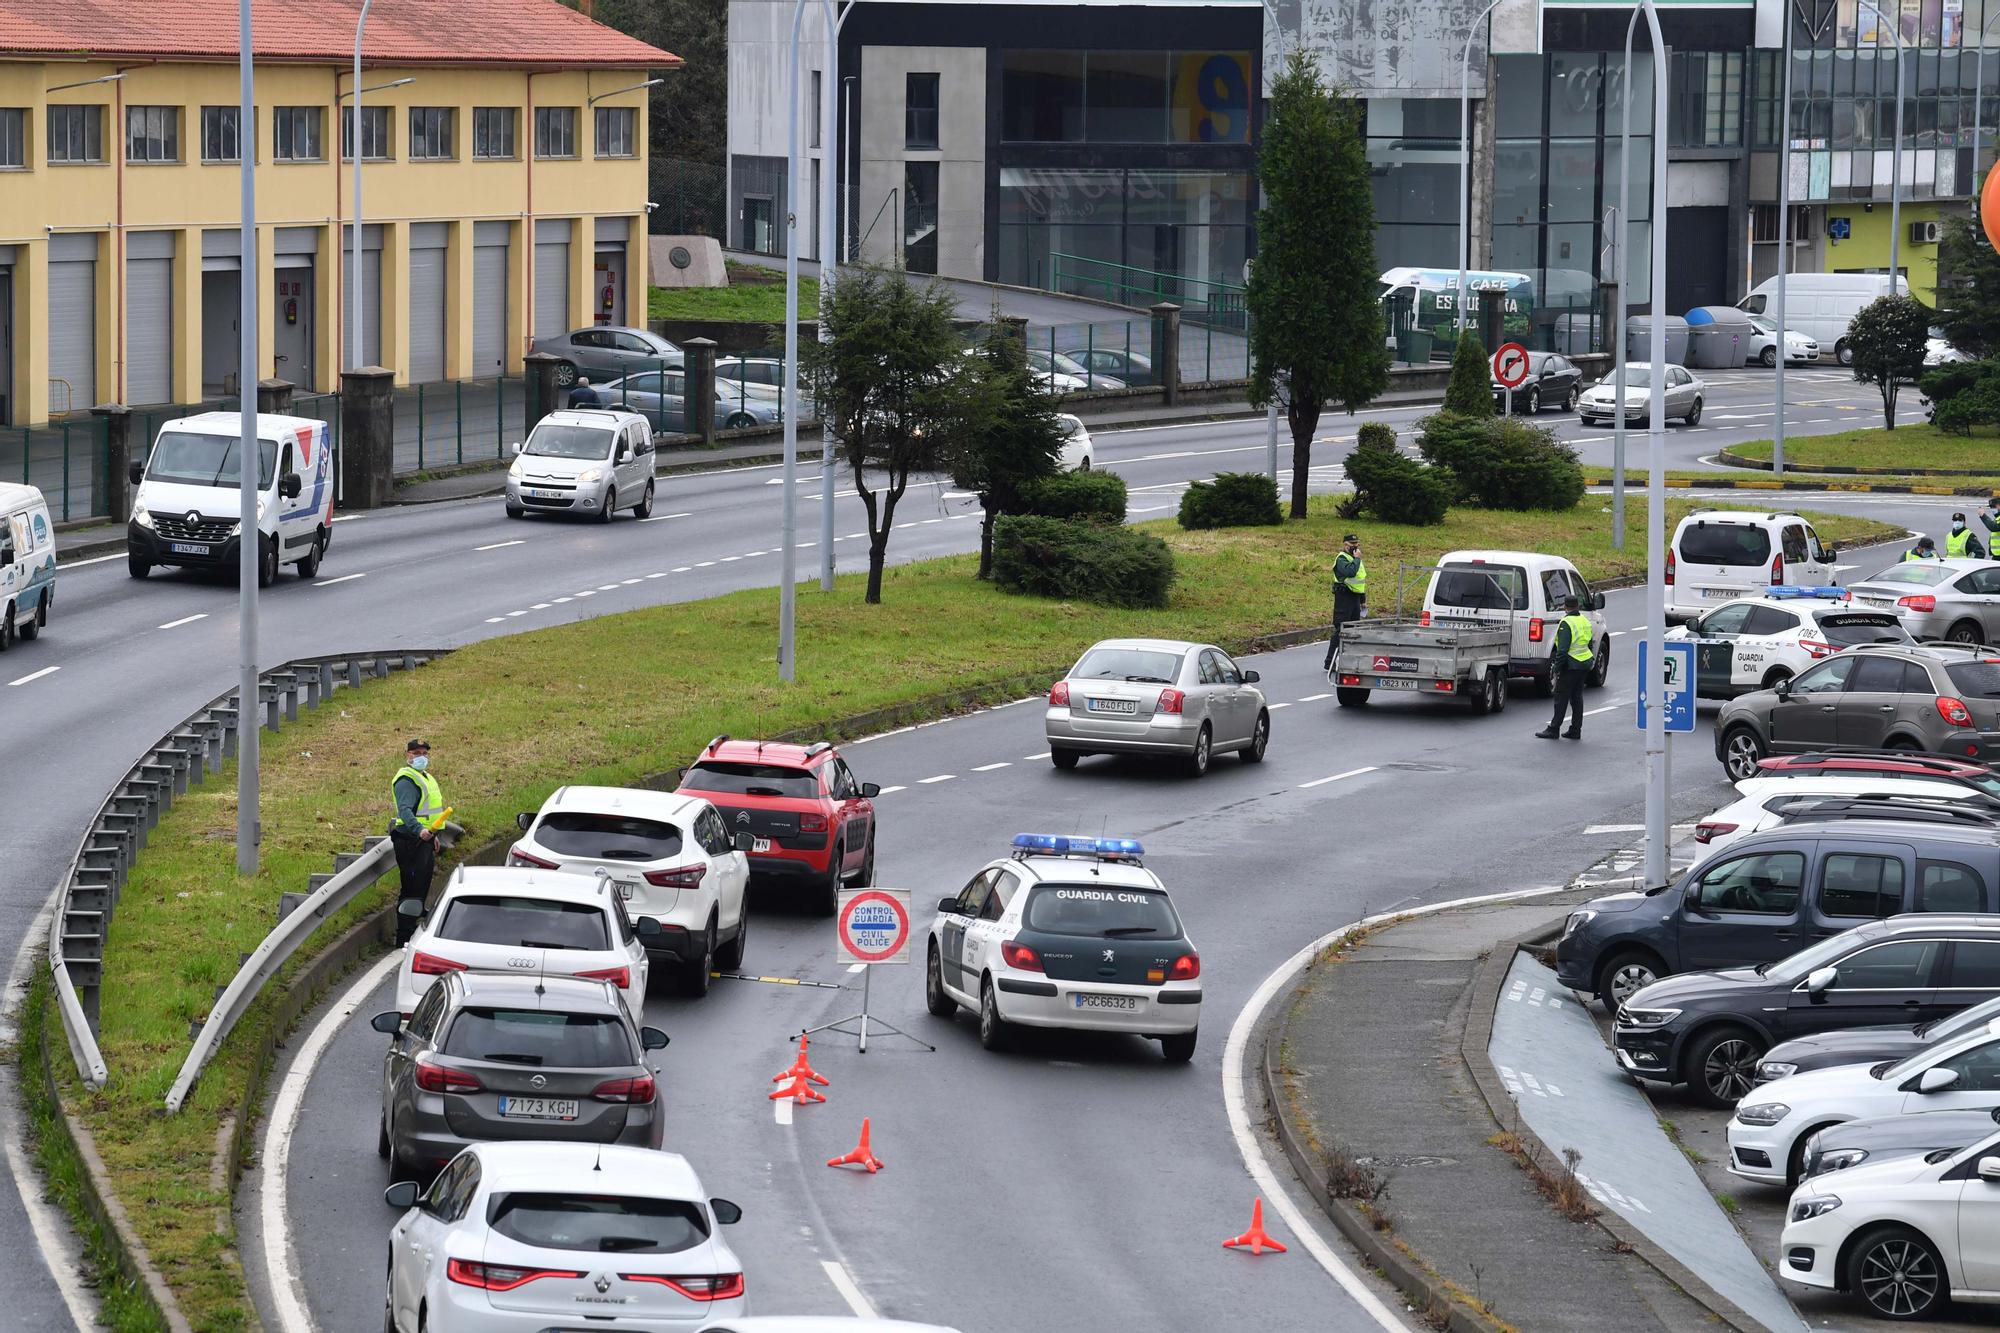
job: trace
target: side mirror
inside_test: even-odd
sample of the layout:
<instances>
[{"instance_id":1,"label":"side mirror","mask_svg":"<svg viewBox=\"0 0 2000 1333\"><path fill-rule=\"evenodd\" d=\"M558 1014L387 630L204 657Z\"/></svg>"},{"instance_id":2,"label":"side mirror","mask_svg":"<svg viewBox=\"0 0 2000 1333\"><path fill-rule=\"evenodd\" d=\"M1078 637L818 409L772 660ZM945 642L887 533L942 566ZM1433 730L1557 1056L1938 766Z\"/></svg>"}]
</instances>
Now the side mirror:
<instances>
[{"instance_id":1,"label":"side mirror","mask_svg":"<svg viewBox=\"0 0 2000 1333\"><path fill-rule=\"evenodd\" d=\"M734 1225L742 1220L742 1209L734 1202L720 1198L712 1198L710 1203L717 1222L722 1225Z\"/></svg>"},{"instance_id":2,"label":"side mirror","mask_svg":"<svg viewBox=\"0 0 2000 1333\"><path fill-rule=\"evenodd\" d=\"M1788 698L1793 690L1793 679L1788 677L1778 681L1774 687L1775 693L1781 698Z\"/></svg>"},{"instance_id":3,"label":"side mirror","mask_svg":"<svg viewBox=\"0 0 2000 1333\"><path fill-rule=\"evenodd\" d=\"M130 482L135 485L142 484L144 477L144 463L139 461L132 461L128 466L127 475Z\"/></svg>"},{"instance_id":4,"label":"side mirror","mask_svg":"<svg viewBox=\"0 0 2000 1333\"><path fill-rule=\"evenodd\" d=\"M1918 1079L1917 1091L1926 1094L1942 1091L1950 1088L1958 1083L1960 1077L1957 1071L1939 1066L1925 1070Z\"/></svg>"},{"instance_id":5,"label":"side mirror","mask_svg":"<svg viewBox=\"0 0 2000 1333\"><path fill-rule=\"evenodd\" d=\"M669 1045L670 1038L664 1031L653 1027L641 1027L642 1048L647 1051L662 1049Z\"/></svg>"},{"instance_id":6,"label":"side mirror","mask_svg":"<svg viewBox=\"0 0 2000 1333\"><path fill-rule=\"evenodd\" d=\"M958 899L956 895L943 898L939 901L938 911L944 913L956 913L958 905Z\"/></svg>"},{"instance_id":7,"label":"side mirror","mask_svg":"<svg viewBox=\"0 0 2000 1333\"><path fill-rule=\"evenodd\" d=\"M674 769L674 778L676 789L684 783L689 770L685 765Z\"/></svg>"},{"instance_id":8,"label":"side mirror","mask_svg":"<svg viewBox=\"0 0 2000 1333\"><path fill-rule=\"evenodd\" d=\"M735 851L747 853L753 849L755 840L754 836L748 832L738 831L733 838L733 847Z\"/></svg>"},{"instance_id":9,"label":"side mirror","mask_svg":"<svg viewBox=\"0 0 2000 1333\"><path fill-rule=\"evenodd\" d=\"M640 939L651 940L657 938L662 934L662 927L656 918L640 916L635 923L635 930Z\"/></svg>"},{"instance_id":10,"label":"side mirror","mask_svg":"<svg viewBox=\"0 0 2000 1333\"><path fill-rule=\"evenodd\" d=\"M624 463L630 459L631 452L629 448L625 443L621 442L617 449L614 461L618 463Z\"/></svg>"},{"instance_id":11,"label":"side mirror","mask_svg":"<svg viewBox=\"0 0 2000 1333\"><path fill-rule=\"evenodd\" d=\"M397 910L399 916L414 919L420 918L424 915L425 907L421 900L414 898L399 899Z\"/></svg>"},{"instance_id":12,"label":"side mirror","mask_svg":"<svg viewBox=\"0 0 2000 1333\"><path fill-rule=\"evenodd\" d=\"M1603 611L1606 607L1607 603L1606 594L1599 592L1592 594L1590 610Z\"/></svg>"},{"instance_id":13,"label":"side mirror","mask_svg":"<svg viewBox=\"0 0 2000 1333\"><path fill-rule=\"evenodd\" d=\"M383 1196L385 1204L397 1210L406 1210L416 1205L419 1194L419 1185L413 1181L405 1181L390 1185L385 1190Z\"/></svg>"},{"instance_id":14,"label":"side mirror","mask_svg":"<svg viewBox=\"0 0 2000 1333\"><path fill-rule=\"evenodd\" d=\"M523 452L525 443L516 441L510 447L510 451L513 456L520 456Z\"/></svg>"},{"instance_id":15,"label":"side mirror","mask_svg":"<svg viewBox=\"0 0 2000 1333\"><path fill-rule=\"evenodd\" d=\"M1837 971L1831 967L1822 967L1811 972L1807 977L1805 988L1808 994L1817 1000L1823 997L1824 993L1835 985L1838 979Z\"/></svg>"},{"instance_id":16,"label":"side mirror","mask_svg":"<svg viewBox=\"0 0 2000 1333\"><path fill-rule=\"evenodd\" d=\"M2000 1157L1988 1156L1980 1159L1977 1168L1977 1173L1980 1179L1988 1181L2000 1182Z\"/></svg>"},{"instance_id":17,"label":"side mirror","mask_svg":"<svg viewBox=\"0 0 2000 1333\"><path fill-rule=\"evenodd\" d=\"M371 1027L380 1034L395 1036L400 1034L403 1026L401 1013L394 1011L375 1014L371 1020Z\"/></svg>"},{"instance_id":18,"label":"side mirror","mask_svg":"<svg viewBox=\"0 0 2000 1333\"><path fill-rule=\"evenodd\" d=\"M280 479L279 486L280 495L286 498L297 498L302 494L303 484L302 477L296 473L289 473Z\"/></svg>"},{"instance_id":19,"label":"side mirror","mask_svg":"<svg viewBox=\"0 0 2000 1333\"><path fill-rule=\"evenodd\" d=\"M1242 682L1245 684L1255 684L1260 682L1261 676L1259 672L1255 670L1244 670L1242 673Z\"/></svg>"},{"instance_id":20,"label":"side mirror","mask_svg":"<svg viewBox=\"0 0 2000 1333\"><path fill-rule=\"evenodd\" d=\"M519 812L516 817L515 821L519 830L523 832L529 831L536 817L535 812Z\"/></svg>"},{"instance_id":21,"label":"side mirror","mask_svg":"<svg viewBox=\"0 0 2000 1333\"><path fill-rule=\"evenodd\" d=\"M1707 909L1702 906L1701 899L1701 890L1699 884L1689 884L1683 894L1683 908L1692 913L1707 914Z\"/></svg>"},{"instance_id":22,"label":"side mirror","mask_svg":"<svg viewBox=\"0 0 2000 1333\"><path fill-rule=\"evenodd\" d=\"M861 783L861 795L865 798L873 799L881 794L880 784L872 783Z\"/></svg>"}]
</instances>

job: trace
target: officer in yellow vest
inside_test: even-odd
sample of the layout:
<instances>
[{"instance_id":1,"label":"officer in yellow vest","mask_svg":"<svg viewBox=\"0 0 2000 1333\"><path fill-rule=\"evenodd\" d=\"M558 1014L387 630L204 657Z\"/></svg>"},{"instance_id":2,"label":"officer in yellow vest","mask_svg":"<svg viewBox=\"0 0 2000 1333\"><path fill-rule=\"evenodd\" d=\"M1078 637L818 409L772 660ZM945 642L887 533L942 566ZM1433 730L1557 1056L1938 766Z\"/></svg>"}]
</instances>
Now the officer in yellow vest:
<instances>
[{"instance_id":1,"label":"officer in yellow vest","mask_svg":"<svg viewBox=\"0 0 2000 1333\"><path fill-rule=\"evenodd\" d=\"M1934 539L1928 536L1924 536L1919 539L1914 548L1906 552L1903 558L1903 562L1938 559Z\"/></svg>"},{"instance_id":2,"label":"officer in yellow vest","mask_svg":"<svg viewBox=\"0 0 2000 1333\"><path fill-rule=\"evenodd\" d=\"M1553 716L1549 726L1536 734L1540 739L1555 739L1560 735L1580 740L1584 685L1595 658L1592 626L1587 616L1581 614L1579 598L1572 595L1565 598L1563 617L1558 623L1550 669L1555 699ZM1569 730L1561 731L1566 711L1570 714Z\"/></svg>"},{"instance_id":3,"label":"officer in yellow vest","mask_svg":"<svg viewBox=\"0 0 2000 1333\"><path fill-rule=\"evenodd\" d=\"M1966 515L1962 512L1953 512L1951 529L1946 538L1946 555L1951 558L1970 558L1984 559L1987 553L1977 537L1967 526Z\"/></svg>"},{"instance_id":4,"label":"officer in yellow vest","mask_svg":"<svg viewBox=\"0 0 2000 1333\"><path fill-rule=\"evenodd\" d=\"M1334 596L1333 631L1327 651L1324 669L1330 672L1333 667L1343 625L1366 616L1367 572L1357 534L1349 533L1343 537L1343 550L1335 556L1333 587Z\"/></svg>"},{"instance_id":5,"label":"officer in yellow vest","mask_svg":"<svg viewBox=\"0 0 2000 1333\"><path fill-rule=\"evenodd\" d=\"M412 738L406 746L406 762L395 774L391 791L396 812L388 828L400 876L399 906L407 899L426 904L435 868L436 830L445 808L439 785L428 769L430 746L421 738ZM417 918L399 912L397 918L397 945L406 944L416 929Z\"/></svg>"}]
</instances>

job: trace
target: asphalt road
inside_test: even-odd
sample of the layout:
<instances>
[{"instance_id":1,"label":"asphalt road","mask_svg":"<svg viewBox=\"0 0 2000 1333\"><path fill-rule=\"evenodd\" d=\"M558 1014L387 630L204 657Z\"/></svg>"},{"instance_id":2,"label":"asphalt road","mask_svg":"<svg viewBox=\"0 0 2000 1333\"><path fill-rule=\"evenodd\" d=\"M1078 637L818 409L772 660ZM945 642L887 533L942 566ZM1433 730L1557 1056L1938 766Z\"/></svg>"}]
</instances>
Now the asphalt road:
<instances>
[{"instance_id":1,"label":"asphalt road","mask_svg":"<svg viewBox=\"0 0 2000 1333\"><path fill-rule=\"evenodd\" d=\"M450 646L530 627L569 622L594 614L707 596L734 588L771 585L777 577L778 471L772 467L664 479L654 521L639 525L627 519L606 527L557 522L509 522L493 500L370 513L341 521L320 580L307 585L287 573L262 601L262 655L266 661L355 647ZM0 833L0 851L14 872L0 888L0 938L19 942L61 873L92 810L147 744L210 697L229 688L235 673L235 590L224 581L183 573L157 573L144 584L132 581L117 558L65 567L49 632L0 662L0 699L17 752L47 758L47 763L10 767L2 794L9 817ZM1373 817L1339 825L1359 835L1350 846L1343 835L1338 873L1300 873L1300 866L1325 862L1324 842L1308 844L1312 860L1301 860L1292 821L1279 815L1260 780L1280 773L1241 775L1226 770L1185 813L1173 807L1194 790L1140 772L1090 776L1092 796L1082 811L1147 830L1183 813L1210 843L1240 828L1256 835L1232 840L1232 874L1255 888L1252 913L1228 913L1210 930L1196 917L1197 938L1227 961L1212 990L1211 1015L1229 1015L1264 971L1305 937L1385 902L1482 890L1527 877L1537 882L1561 879L1586 850L1541 839L1542 797L1516 795L1514 783L1489 783L1483 800L1467 803L1459 786L1441 807L1451 810L1453 847L1472 846L1457 833L1466 820L1492 824L1486 864L1437 880L1430 869L1412 877L1410 843L1374 832L1378 827L1402 831L1415 801L1441 796L1421 774L1460 769L1384 769L1359 782L1334 783L1316 798L1363 793L1356 806L1375 806ZM956 1247L928 1245L928 1225L907 1225L919 1216L956 1226L978 1218L977 1195L960 1190L936 1195L954 1203L875 1222L889 1267L866 1266L859 1279L891 1308L906 1308L908 1292L949 1291L970 1282L966 1297L992 1298L991 1309L1009 1309L1009 1301L1119 1290L1105 1285L1138 1235L1149 1249L1156 1237L1180 1233L1193 1212L1186 1200L1201 1197L1198 1250L1210 1244L1209 1230L1239 1231L1247 1187L1224 1142L1192 1133L1178 1115L1164 1123L1165 1137L1152 1139L1139 1174L1173 1181L1177 1186L1146 1210L1127 1213L1106 1230L1103 1209L1134 1181L1105 1167L1087 1168L1070 1148L1042 1140L1026 1146L1022 1132L1046 1103L1011 1097L981 1100L979 1109L1001 1116L994 1149L976 1151L977 1170L1008 1178L1016 1164L1004 1141L1035 1149L1024 1156L1076 1174L1036 1185L1031 1206L1064 1223L1062 1252L1076 1255L1073 1277L1096 1274L1081 1288L1037 1279L1030 1291L1007 1293L999 1287L1011 1275L989 1262L991 1232L961 1232L972 1244ZM1132 484L1134 517L1155 517L1171 512L1185 483L1220 470L1255 470L1263 461L1263 422L1239 421L1146 428L1099 435L1098 466L1115 468ZM1161 1073L1130 1053L1112 1058L1114 1069L1137 1064L1137 1083L1098 1079L1105 1053L1084 1050L1084 1078L1037 1074L1035 1083L1072 1114L1061 1122L1081 1128L1100 1115L1117 1141L1130 1138L1120 1118L1128 1112L1148 1120ZM912 489L899 518L890 556L900 561L969 548L976 541L976 521L969 501L953 497L941 482ZM1463 764L1463 737L1471 719L1393 717L1404 710L1382 709L1380 715L1346 720L1341 729L1396 764L1411 764L1427 746ZM1769 394L1768 373L1742 372L1720 377L1708 407L1715 425L1704 424L1688 447L1705 452L1732 440L1768 434L1768 422L1753 415ZM0 1306L40 1328L66 1324L48 1264L21 1260L0 1268ZM1631 748L1622 728L1593 728L1610 733L1561 769L1567 799L1582 824L1617 822L1601 792L1621 789L1598 778L1572 781L1569 775L1592 772L1614 748ZM997 842L938 850L935 861L907 861L914 839L898 839L892 798L883 874L892 877L966 874ZM1353 419L1330 414L1322 426L1314 489L1330 489L1340 480L1339 461L1358 421L1374 415L1404 430L1429 408L1402 408ZM754 944L762 969L788 957L819 957L824 932L816 922L787 923L779 916ZM19 1257L35 1253L36 1242L17 1190L0 1190L0 1246ZM898 1151L915 1166L958 1134L949 1103L941 1116L916 1116L923 1133L898 1143ZM852 571L865 560L859 502L844 496L836 525L842 570ZM1018 763L984 788L1001 793L1007 812L989 830L996 839L1038 808L1026 792L1017 805L1006 784L1028 775L1029 766ZM715 995L717 1011L763 1004L779 1033L801 1019L791 993L756 1001ZM706 1015L703 1028L682 1031L666 1067L704 1069L697 1056L711 1038ZM1373 762L1350 756L1347 736L1314 742L1325 776ZM1507 746L1486 748L1469 770L1503 778L1522 758ZM1911 519L1936 528L1940 505L1904 502L1889 506L1868 505L1868 513L1909 512ZM754 1159L734 1155L740 1144L723 1144L720 1157L703 1150L696 1158L713 1175ZM732 1050L747 1037L729 1019L713 1036L715 1050ZM1481 724L1493 730L1539 720L1525 700L1503 720ZM908 803L980 786L969 780L924 787ZM1150 1295L1133 1278L1132 1309L1161 1309L1157 1280ZM942 1308L954 1319L977 1328L979 1307L949 1301ZM1845 429L1852 414L1835 410L1820 425L1801 424L1799 431ZM816 538L816 506L801 506L800 537ZM756 1202L754 1217L785 1216L751 1191L739 1190ZM1212 1038L1196 1066L1213 1072L1220 1045ZM913 1246L926 1250L904 1269L893 1268L894 1255ZM1190 1171L1207 1181L1182 1198L1177 1185ZM1296 675L1310 676L1319 659L1298 653ZM801 550L800 576L811 577L817 550ZM1293 753L1281 724L1273 764ZM1551 413L1543 419L1565 435L1583 432ZM1617 594L1613 603L1629 606L1632 624L1638 616L1636 594ZM1738 407L1746 420L1723 427L1724 406ZM1322 1302L1339 1296L1322 1278L1313 1287ZM765 1272L783 1275L785 1259L773 1255ZM372 1109L372 1085L350 1091ZM18 1126L0 1123L0 1136L18 1142ZM1844 497L1824 503L1844 508L1868 497ZM817 478L808 473L802 493L817 496ZM1300 911L1300 894L1327 900ZM430 593L442 580L452 592L443 600ZM359 1164L372 1185L373 1153ZM1490 802L1490 813L1468 814L1467 806ZM1852 384L1827 388L1858 399ZM1085 1082L1115 1084L1083 1090L1068 1086ZM1243 794L1236 801L1225 796L1227 782ZM767 1180L777 1199L775 1160ZM1276 700L1311 693L1301 685ZM1019 1186L1009 1184L1001 1193L1022 1197ZM1281 467L1289 467L1289 448L1281 446ZM829 1136L845 1137L853 1128L844 1124ZM992 759L1018 761L1021 756L998 753ZM1303 717L1324 707L1300 705ZM925 1074L923 1086L935 1086L936 1074ZM1798 504L1816 503L1810 496L1793 496ZM886 1157L891 1139L878 1142ZM1189 1322L1178 1314L1167 1325ZM13 1119L11 1103L0 1114ZM738 1067L731 1077L750 1078Z\"/></svg>"}]
</instances>

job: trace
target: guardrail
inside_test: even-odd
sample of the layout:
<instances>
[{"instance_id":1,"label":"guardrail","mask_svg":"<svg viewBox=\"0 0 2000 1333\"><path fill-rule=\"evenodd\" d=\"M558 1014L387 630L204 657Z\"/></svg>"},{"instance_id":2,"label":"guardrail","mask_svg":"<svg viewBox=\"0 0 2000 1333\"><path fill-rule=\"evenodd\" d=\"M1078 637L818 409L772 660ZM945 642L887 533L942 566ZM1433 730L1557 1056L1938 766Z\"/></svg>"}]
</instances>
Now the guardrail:
<instances>
[{"instance_id":1,"label":"guardrail","mask_svg":"<svg viewBox=\"0 0 2000 1333\"><path fill-rule=\"evenodd\" d=\"M101 804L64 876L49 934L48 956L66 1038L80 1078L92 1088L104 1087L110 1073L97 1043L98 1003L103 976L104 944L118 900L140 848L173 800L218 771L237 750L238 694L232 690L213 699L149 748ZM292 660L261 674L258 696L265 728L276 732L285 720L296 720L300 702L313 709L340 687L357 687L366 679L417 666L441 654L437 649L323 655Z\"/></svg>"}]
</instances>

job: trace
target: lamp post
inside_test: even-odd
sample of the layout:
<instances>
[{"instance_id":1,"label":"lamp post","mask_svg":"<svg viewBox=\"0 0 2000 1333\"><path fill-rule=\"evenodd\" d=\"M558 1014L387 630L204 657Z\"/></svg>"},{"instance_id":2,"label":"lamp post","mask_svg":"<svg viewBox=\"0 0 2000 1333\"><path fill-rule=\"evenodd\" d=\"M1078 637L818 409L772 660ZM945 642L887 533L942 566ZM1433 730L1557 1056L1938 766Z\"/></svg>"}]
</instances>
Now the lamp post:
<instances>
[{"instance_id":1,"label":"lamp post","mask_svg":"<svg viewBox=\"0 0 2000 1333\"><path fill-rule=\"evenodd\" d=\"M241 876L255 876L259 862L259 683L257 663L257 593L262 554L259 512L260 463L257 424L258 343L255 183L256 141L251 0L239 0L239 167L241 280L239 284L239 646L240 670L236 714L238 765L236 836L237 868Z\"/></svg>"},{"instance_id":2,"label":"lamp post","mask_svg":"<svg viewBox=\"0 0 2000 1333\"><path fill-rule=\"evenodd\" d=\"M1876 44L1879 48L1879 34L1886 26L1896 50L1896 79L1892 177L1890 267L1891 295L1901 292L1899 267L1901 180L1904 151L1903 128L1903 107L1905 96L1905 46L1891 21L1871 0L1857 0L1858 7L1873 14L1878 24Z\"/></svg>"},{"instance_id":3,"label":"lamp post","mask_svg":"<svg viewBox=\"0 0 2000 1333\"><path fill-rule=\"evenodd\" d=\"M1469 304L1468 284L1470 199L1469 64L1470 48L1482 25L1501 0L1491 0L1469 26L1462 53L1461 74L1461 128L1459 266L1458 287L1454 299L1457 306L1455 332L1462 335L1465 329Z\"/></svg>"},{"instance_id":4,"label":"lamp post","mask_svg":"<svg viewBox=\"0 0 2000 1333\"><path fill-rule=\"evenodd\" d=\"M837 218L833 204L841 166L834 145L842 139L836 109L840 89L838 41L840 28L854 7L849 3L832 26L827 45L827 71L822 79L820 117L822 158L820 224L818 248L820 276L817 330L820 343L828 341L833 282L838 268L836 254ZM836 462L833 430L822 414L820 543L820 590L830 593L834 587Z\"/></svg>"},{"instance_id":5,"label":"lamp post","mask_svg":"<svg viewBox=\"0 0 2000 1333\"><path fill-rule=\"evenodd\" d=\"M1266 408L1266 435L1267 475L1275 491L1278 485L1278 412L1276 398L1272 397ZM1289 46L1282 23L1271 0L1264 0L1264 7L1271 31L1277 39L1281 66L1289 60ZM1178 365L1177 356L1174 363Z\"/></svg>"},{"instance_id":6,"label":"lamp post","mask_svg":"<svg viewBox=\"0 0 2000 1333\"><path fill-rule=\"evenodd\" d=\"M367 7L373 0L364 0L362 15L357 24L354 88L340 97L353 97L351 120L351 152L354 198L354 214L351 240L350 287L350 368L359 368L363 363L361 284L362 260L362 164L365 154L361 120L362 94L396 88L414 83L415 77L406 77L366 88L360 88L361 24L365 23Z\"/></svg>"},{"instance_id":7,"label":"lamp post","mask_svg":"<svg viewBox=\"0 0 2000 1333\"><path fill-rule=\"evenodd\" d=\"M1793 15L1787 7L1784 12L1784 32L1780 50L1781 66L1781 125L1778 167L1779 188L1778 205L1779 259L1775 307L1775 349L1773 453L1773 475L1783 475L1786 435L1786 377L1788 357L1787 295L1791 241L1789 230L1791 144L1790 109L1791 42Z\"/></svg>"}]
</instances>

